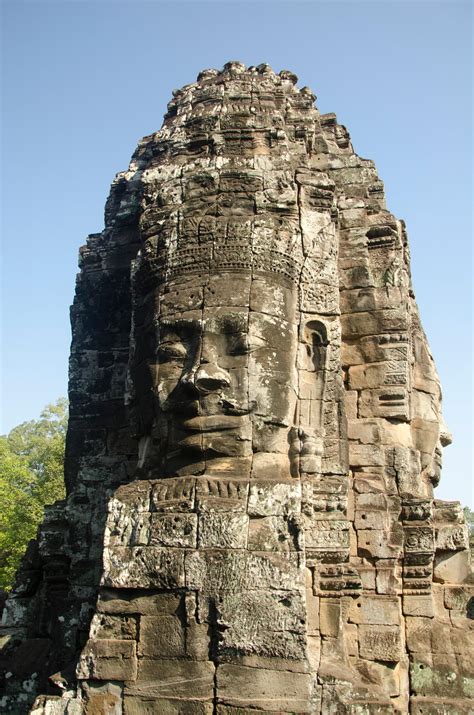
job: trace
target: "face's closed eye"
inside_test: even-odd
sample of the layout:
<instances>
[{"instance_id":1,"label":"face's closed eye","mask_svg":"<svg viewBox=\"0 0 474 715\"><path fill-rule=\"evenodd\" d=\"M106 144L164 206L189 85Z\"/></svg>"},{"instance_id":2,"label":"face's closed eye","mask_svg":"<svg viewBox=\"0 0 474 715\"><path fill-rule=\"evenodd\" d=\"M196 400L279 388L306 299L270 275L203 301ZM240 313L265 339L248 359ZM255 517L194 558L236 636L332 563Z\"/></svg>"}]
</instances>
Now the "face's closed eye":
<instances>
[{"instance_id":1,"label":"face's closed eye","mask_svg":"<svg viewBox=\"0 0 474 715\"><path fill-rule=\"evenodd\" d=\"M166 340L161 342L158 348L158 358L160 363L175 361L183 361L187 355L187 350L185 346L181 341L175 340Z\"/></svg>"},{"instance_id":2,"label":"face's closed eye","mask_svg":"<svg viewBox=\"0 0 474 715\"><path fill-rule=\"evenodd\" d=\"M160 324L160 332L157 350L157 356L159 364L172 363L182 365L185 360L192 352L192 347L197 344L201 330L201 325L199 321L195 320L186 320L180 319L170 320L163 319Z\"/></svg>"},{"instance_id":3,"label":"face's closed eye","mask_svg":"<svg viewBox=\"0 0 474 715\"><path fill-rule=\"evenodd\" d=\"M256 336L249 336L248 333L240 333L236 334L232 334L228 336L228 355L243 355L251 353L266 345L264 340Z\"/></svg>"}]
</instances>

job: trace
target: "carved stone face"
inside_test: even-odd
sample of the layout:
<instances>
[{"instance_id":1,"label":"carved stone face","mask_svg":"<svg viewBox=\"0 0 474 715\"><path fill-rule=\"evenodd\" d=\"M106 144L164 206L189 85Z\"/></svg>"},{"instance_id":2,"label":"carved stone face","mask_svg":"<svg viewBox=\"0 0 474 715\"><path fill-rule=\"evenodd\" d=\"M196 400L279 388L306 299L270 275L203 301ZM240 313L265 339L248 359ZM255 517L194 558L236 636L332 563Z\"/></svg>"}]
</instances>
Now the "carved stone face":
<instances>
[{"instance_id":1,"label":"carved stone face","mask_svg":"<svg viewBox=\"0 0 474 715\"><path fill-rule=\"evenodd\" d=\"M441 416L439 438L433 453L433 457L430 470L428 472L428 476L434 487L438 486L441 476L443 461L443 449L452 443L452 436L443 418Z\"/></svg>"},{"instance_id":2,"label":"carved stone face","mask_svg":"<svg viewBox=\"0 0 474 715\"><path fill-rule=\"evenodd\" d=\"M229 272L201 287L179 288L180 302L175 291L162 295L156 347L156 369L154 385L157 419L165 472L180 471L187 466L194 470L204 469L209 461L224 457L251 458L254 452L288 453L288 432L293 423L296 398L296 370L297 329L294 291L280 283L278 276L270 275L251 281L249 276ZM196 309L176 311L176 305L193 305Z\"/></svg>"},{"instance_id":3,"label":"carved stone face","mask_svg":"<svg viewBox=\"0 0 474 715\"><path fill-rule=\"evenodd\" d=\"M414 446L420 453L422 470L433 486L437 486L440 479L442 466L443 448L452 443L452 437L442 417L442 399L438 376L424 336L415 333L413 340L414 356L415 360L413 378L413 411L411 425Z\"/></svg>"}]
</instances>

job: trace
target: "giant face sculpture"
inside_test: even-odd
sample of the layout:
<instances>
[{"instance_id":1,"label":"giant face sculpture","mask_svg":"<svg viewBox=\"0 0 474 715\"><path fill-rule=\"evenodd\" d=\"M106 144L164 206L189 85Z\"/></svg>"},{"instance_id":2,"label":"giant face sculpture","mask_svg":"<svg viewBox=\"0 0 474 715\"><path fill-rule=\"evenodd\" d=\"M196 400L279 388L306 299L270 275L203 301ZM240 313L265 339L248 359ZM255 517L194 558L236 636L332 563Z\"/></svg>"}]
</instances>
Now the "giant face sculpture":
<instances>
[{"instance_id":1,"label":"giant face sculpture","mask_svg":"<svg viewBox=\"0 0 474 715\"><path fill-rule=\"evenodd\" d=\"M286 166L273 169L276 178L272 190L264 190L264 175L250 170L192 173L187 177L160 182L155 192L150 190L141 219L141 232L145 240L134 275L135 315L135 353L131 365L141 445L141 467L161 476L237 471L242 477L270 471L278 479L299 471L292 456L300 451L300 438L314 442L315 432L321 431L325 366L320 347L327 341L327 332L318 312L335 313L334 304L328 308L327 297L335 294L335 232L329 216L312 206L314 187L308 187L306 175L298 182L291 179L293 175ZM297 210L297 194L302 194L305 210ZM263 206L255 216L255 203ZM316 451L322 451L320 434Z\"/></svg>"},{"instance_id":2,"label":"giant face sculpture","mask_svg":"<svg viewBox=\"0 0 474 715\"><path fill-rule=\"evenodd\" d=\"M155 397L156 421L163 458L162 466L166 473L189 468L195 471L204 462L211 471L215 460L238 456L243 464L255 452L288 452L288 431L294 422L295 406L295 368L297 335L294 290L283 285L275 275L268 274L251 283L249 275L229 272L210 277L209 285L188 288L190 301L194 291L203 296L201 310L176 312L176 289L161 296L161 308L164 315L158 319L154 391ZM272 296L264 305L258 305L258 297L261 293ZM178 288L182 297L187 288Z\"/></svg>"}]
</instances>

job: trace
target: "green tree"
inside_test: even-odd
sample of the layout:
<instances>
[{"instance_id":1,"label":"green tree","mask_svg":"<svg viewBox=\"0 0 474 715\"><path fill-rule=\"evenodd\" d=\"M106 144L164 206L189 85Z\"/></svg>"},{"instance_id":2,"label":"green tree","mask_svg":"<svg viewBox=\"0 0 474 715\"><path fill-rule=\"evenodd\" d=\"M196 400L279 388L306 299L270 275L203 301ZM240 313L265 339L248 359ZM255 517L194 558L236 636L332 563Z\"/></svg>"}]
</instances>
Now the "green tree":
<instances>
[{"instance_id":1,"label":"green tree","mask_svg":"<svg viewBox=\"0 0 474 715\"><path fill-rule=\"evenodd\" d=\"M67 400L62 398L44 408L38 420L25 422L12 429L8 435L0 437L0 588L7 590L11 588L18 565L30 539L35 537L38 526L42 519L45 505L50 504L64 496L64 482L63 473L65 438L67 426Z\"/></svg>"},{"instance_id":2,"label":"green tree","mask_svg":"<svg viewBox=\"0 0 474 715\"><path fill-rule=\"evenodd\" d=\"M465 519L469 530L469 540L470 548L474 550L474 512L470 508L466 506L463 510Z\"/></svg>"}]
</instances>

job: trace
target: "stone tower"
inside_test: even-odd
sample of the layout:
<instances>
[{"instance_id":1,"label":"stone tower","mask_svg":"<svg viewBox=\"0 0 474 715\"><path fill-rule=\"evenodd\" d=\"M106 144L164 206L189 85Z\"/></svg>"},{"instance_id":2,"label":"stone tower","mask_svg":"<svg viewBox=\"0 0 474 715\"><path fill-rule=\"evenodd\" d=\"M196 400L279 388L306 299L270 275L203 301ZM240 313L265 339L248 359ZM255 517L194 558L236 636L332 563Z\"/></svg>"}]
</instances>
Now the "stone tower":
<instances>
[{"instance_id":1,"label":"stone tower","mask_svg":"<svg viewBox=\"0 0 474 715\"><path fill-rule=\"evenodd\" d=\"M319 115L309 88L298 89L293 73L229 62L222 71L203 70L195 83L175 92L160 131L141 140L128 170L115 178L106 207L104 232L91 235L83 249L72 318L73 338L70 366L70 409L66 469L67 499L49 508L37 541L30 544L5 613L6 645L5 712L27 712L37 693L34 715L112 715L336 713L469 713L474 692L473 651L474 595L469 565L468 535L459 504L433 499L440 474L441 448L451 441L442 421L440 385L414 300L405 225L386 209L383 188L373 163L354 154L348 133L333 114Z\"/></svg>"}]
</instances>

